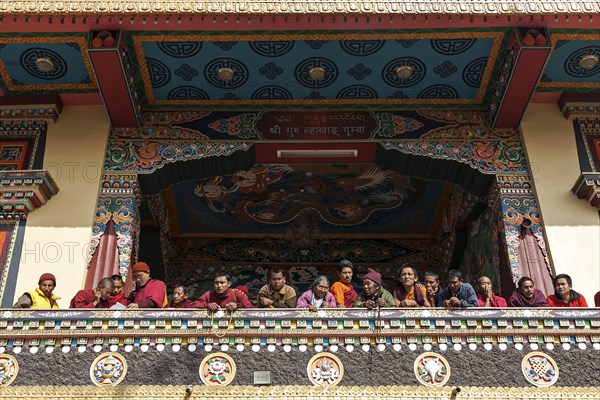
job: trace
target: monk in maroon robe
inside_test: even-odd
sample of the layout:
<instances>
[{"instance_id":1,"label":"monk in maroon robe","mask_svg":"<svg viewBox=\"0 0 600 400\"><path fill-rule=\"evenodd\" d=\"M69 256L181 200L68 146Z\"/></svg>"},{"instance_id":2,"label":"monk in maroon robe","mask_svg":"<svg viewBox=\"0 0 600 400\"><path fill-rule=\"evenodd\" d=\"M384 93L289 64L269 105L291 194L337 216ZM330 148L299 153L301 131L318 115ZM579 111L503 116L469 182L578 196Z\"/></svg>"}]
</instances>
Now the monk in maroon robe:
<instances>
[{"instance_id":1,"label":"monk in maroon robe","mask_svg":"<svg viewBox=\"0 0 600 400\"><path fill-rule=\"evenodd\" d=\"M490 278L486 276L481 276L478 280L476 287L478 303L478 307L485 307L506 308L507 304L506 300L502 297L496 295L493 291L492 286L492 282Z\"/></svg>"},{"instance_id":2,"label":"monk in maroon robe","mask_svg":"<svg viewBox=\"0 0 600 400\"><path fill-rule=\"evenodd\" d=\"M231 289L231 275L224 273L217 273L213 281L214 289L203 294L198 301L198 308L205 308L211 311L216 311L221 308L233 311L239 308L254 308L246 295L237 289Z\"/></svg>"},{"instance_id":3,"label":"monk in maroon robe","mask_svg":"<svg viewBox=\"0 0 600 400\"><path fill-rule=\"evenodd\" d=\"M128 304L127 308L164 308L167 304L166 286L164 282L150 278L150 268L145 262L137 262L132 268L132 276L137 288L129 294L128 300Z\"/></svg>"},{"instance_id":4,"label":"monk in maroon robe","mask_svg":"<svg viewBox=\"0 0 600 400\"><path fill-rule=\"evenodd\" d=\"M70 308L109 308L108 296L113 292L114 288L113 281L109 278L105 278L100 280L96 289L79 290L70 303Z\"/></svg>"},{"instance_id":5,"label":"monk in maroon robe","mask_svg":"<svg viewBox=\"0 0 600 400\"><path fill-rule=\"evenodd\" d=\"M549 307L546 295L539 290L535 288L533 280L528 277L522 277L518 282L518 289L514 291L512 295L509 299L509 303L511 307L521 307L525 308L542 307Z\"/></svg>"},{"instance_id":6,"label":"monk in maroon robe","mask_svg":"<svg viewBox=\"0 0 600 400\"><path fill-rule=\"evenodd\" d=\"M192 301L188 298L189 294L189 290L183 286L176 286L173 292L172 298L166 308L198 308L198 302Z\"/></svg>"},{"instance_id":7,"label":"monk in maroon robe","mask_svg":"<svg viewBox=\"0 0 600 400\"><path fill-rule=\"evenodd\" d=\"M123 279L121 275L115 274L110 277L114 285L114 289L111 295L108 296L109 308L114 306L116 303L120 303L124 306L127 306L127 299L124 292L124 283Z\"/></svg>"}]
</instances>

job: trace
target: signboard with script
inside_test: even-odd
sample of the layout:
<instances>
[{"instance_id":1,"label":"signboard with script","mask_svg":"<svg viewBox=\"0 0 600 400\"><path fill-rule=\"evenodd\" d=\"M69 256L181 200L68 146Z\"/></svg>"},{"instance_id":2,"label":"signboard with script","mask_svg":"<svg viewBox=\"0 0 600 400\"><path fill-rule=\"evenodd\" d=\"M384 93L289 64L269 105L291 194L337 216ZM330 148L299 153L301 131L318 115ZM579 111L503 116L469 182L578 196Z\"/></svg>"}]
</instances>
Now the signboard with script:
<instances>
[{"instance_id":1,"label":"signboard with script","mask_svg":"<svg viewBox=\"0 0 600 400\"><path fill-rule=\"evenodd\" d=\"M375 130L377 123L368 112L265 112L256 123L256 128L266 140L336 140L343 139L348 140L369 139Z\"/></svg>"}]
</instances>

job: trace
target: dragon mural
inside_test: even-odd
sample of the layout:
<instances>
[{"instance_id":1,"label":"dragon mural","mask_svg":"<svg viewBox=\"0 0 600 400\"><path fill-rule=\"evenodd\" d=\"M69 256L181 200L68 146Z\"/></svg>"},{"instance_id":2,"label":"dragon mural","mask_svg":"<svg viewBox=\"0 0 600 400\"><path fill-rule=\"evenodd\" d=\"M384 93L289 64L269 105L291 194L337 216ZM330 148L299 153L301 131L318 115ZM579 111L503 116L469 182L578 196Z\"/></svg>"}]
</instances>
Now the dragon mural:
<instances>
[{"instance_id":1,"label":"dragon mural","mask_svg":"<svg viewBox=\"0 0 600 400\"><path fill-rule=\"evenodd\" d=\"M179 213L187 213L179 217L179 233L184 234L229 232L232 225L245 234L264 232L283 235L286 225L303 220L309 220L318 225L322 232L334 234L339 233L336 228L355 226L361 234L398 232L398 228L404 226L413 230L417 227L423 232L429 231L437 205L444 192L444 184L416 179L385 171L372 164L293 165L283 164L259 165L245 171L239 171L231 175L214 177L194 182L181 183L172 188L171 196ZM389 226L393 220L394 230Z\"/></svg>"}]
</instances>

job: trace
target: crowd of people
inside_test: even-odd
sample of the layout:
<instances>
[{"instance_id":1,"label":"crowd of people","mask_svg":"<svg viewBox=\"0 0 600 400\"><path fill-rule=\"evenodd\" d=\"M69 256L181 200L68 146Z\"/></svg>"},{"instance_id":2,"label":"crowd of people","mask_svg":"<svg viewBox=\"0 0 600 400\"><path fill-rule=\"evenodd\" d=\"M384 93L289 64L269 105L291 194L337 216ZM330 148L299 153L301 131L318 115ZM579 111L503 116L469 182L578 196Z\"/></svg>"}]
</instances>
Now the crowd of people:
<instances>
[{"instance_id":1,"label":"crowd of people","mask_svg":"<svg viewBox=\"0 0 600 400\"><path fill-rule=\"evenodd\" d=\"M360 307L370 309L389 307L433 307L456 308L479 307L588 307L584 296L573 290L571 276L564 274L556 275L553 280L555 293L545 296L530 277L522 277L508 301L494 293L492 280L486 276L479 277L474 288L471 284L464 282L461 272L454 270L447 272L446 287L441 288L438 274L427 271L420 283L417 269L412 264L406 263L399 268L396 285L390 292L382 286L382 274L371 268L362 276L362 292L357 293L353 285L354 268L350 260L343 260L339 263L337 281L331 285L329 278L323 275L316 277L310 289L298 296L294 288L287 283L284 271L277 268L269 269L266 283L259 291L254 305L245 286L232 287L232 277L224 272L217 273L213 280L213 288L195 300L190 299L189 290L183 286L175 287L169 302L165 282L151 278L149 266L143 262L136 263L132 268L132 277L136 288L126 297L124 293L124 281L120 275L114 275L100 280L95 289L79 290L70 303L70 308L185 308L206 309L213 312L222 309L231 311L247 308L298 308L313 311L328 308L345 308ZM40 278L36 289L21 296L12 307L19 308L59 308L58 302L60 298L53 293L56 283L54 275L45 272ZM600 291L594 297L595 306L600 308Z\"/></svg>"}]
</instances>

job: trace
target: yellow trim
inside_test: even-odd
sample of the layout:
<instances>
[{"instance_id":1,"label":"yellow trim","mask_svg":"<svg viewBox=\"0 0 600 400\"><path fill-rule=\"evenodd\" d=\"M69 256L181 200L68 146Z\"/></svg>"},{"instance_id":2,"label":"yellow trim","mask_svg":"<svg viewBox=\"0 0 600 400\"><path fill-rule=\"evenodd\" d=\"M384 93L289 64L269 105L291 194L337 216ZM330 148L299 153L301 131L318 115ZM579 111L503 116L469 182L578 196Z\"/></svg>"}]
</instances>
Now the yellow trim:
<instances>
[{"instance_id":1,"label":"yellow trim","mask_svg":"<svg viewBox=\"0 0 600 400\"><path fill-rule=\"evenodd\" d=\"M189 400L230 398L235 399L249 398L256 399L286 399L293 398L298 400L371 399L396 400L410 398L414 399L451 398L454 387L387 386L242 386L205 386L197 385L192 387L192 394L186 395L186 386L144 386L122 385L115 387L99 387L91 386L11 386L3 388L0 392L0 399L38 400L43 397L45 399L71 399L102 400L118 399L139 400L162 399L185 399ZM462 387L458 399L485 400L496 398L518 400L534 398L538 400L542 399L553 400L580 398L591 399L600 399L597 387L562 387L540 388L533 386L529 387Z\"/></svg>"}]
</instances>

